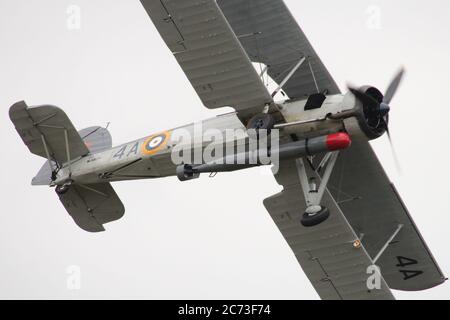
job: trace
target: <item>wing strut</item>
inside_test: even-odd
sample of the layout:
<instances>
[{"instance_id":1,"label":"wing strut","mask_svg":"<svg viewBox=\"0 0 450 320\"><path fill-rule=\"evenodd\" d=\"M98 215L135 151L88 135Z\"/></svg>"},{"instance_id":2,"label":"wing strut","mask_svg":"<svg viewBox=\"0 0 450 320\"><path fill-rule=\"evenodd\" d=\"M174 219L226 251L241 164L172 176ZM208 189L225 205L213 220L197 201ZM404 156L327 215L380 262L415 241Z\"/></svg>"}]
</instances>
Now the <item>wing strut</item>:
<instances>
[{"instance_id":1,"label":"wing strut","mask_svg":"<svg viewBox=\"0 0 450 320\"><path fill-rule=\"evenodd\" d=\"M52 161L49 151L46 141L45 137L42 133L41 136L41 138L45 153L48 160L49 166L52 173L54 172L53 168Z\"/></svg>"},{"instance_id":2,"label":"wing strut","mask_svg":"<svg viewBox=\"0 0 450 320\"><path fill-rule=\"evenodd\" d=\"M317 81L312 65L310 59L308 59L308 62L311 73L314 83L315 86L317 90L317 93L320 93L320 91Z\"/></svg>"},{"instance_id":3,"label":"wing strut","mask_svg":"<svg viewBox=\"0 0 450 320\"><path fill-rule=\"evenodd\" d=\"M302 66L306 59L306 57L302 57L300 61L296 64L286 77L280 83L278 87L272 94L272 98L275 97L284 86L292 77L301 66Z\"/></svg>"},{"instance_id":4,"label":"wing strut","mask_svg":"<svg viewBox=\"0 0 450 320\"><path fill-rule=\"evenodd\" d=\"M69 171L69 176L73 175L72 174L71 163L70 149L69 144L68 134L68 131L65 127L64 129L64 134L66 149L67 160Z\"/></svg>"},{"instance_id":5,"label":"wing strut","mask_svg":"<svg viewBox=\"0 0 450 320\"><path fill-rule=\"evenodd\" d=\"M403 224L399 224L396 230L380 250L373 260L374 265L375 264L385 251L388 247L389 245L397 235L403 227L404 226Z\"/></svg>"}]
</instances>

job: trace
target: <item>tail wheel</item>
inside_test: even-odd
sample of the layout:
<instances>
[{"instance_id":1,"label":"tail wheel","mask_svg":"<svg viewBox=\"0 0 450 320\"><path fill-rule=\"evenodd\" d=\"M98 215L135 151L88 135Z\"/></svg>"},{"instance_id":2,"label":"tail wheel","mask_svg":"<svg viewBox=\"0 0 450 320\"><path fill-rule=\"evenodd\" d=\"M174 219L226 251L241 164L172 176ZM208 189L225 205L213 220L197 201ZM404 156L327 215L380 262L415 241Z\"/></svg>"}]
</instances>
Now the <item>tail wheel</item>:
<instances>
[{"instance_id":1,"label":"tail wheel","mask_svg":"<svg viewBox=\"0 0 450 320\"><path fill-rule=\"evenodd\" d=\"M325 207L320 207L320 210L316 212L312 213L305 212L301 220L301 224L306 227L312 227L318 225L328 219L330 215L329 209Z\"/></svg>"},{"instance_id":2,"label":"tail wheel","mask_svg":"<svg viewBox=\"0 0 450 320\"><path fill-rule=\"evenodd\" d=\"M69 191L70 187L71 186L64 184L66 185L60 185L56 186L55 191L58 195L63 195L67 193Z\"/></svg>"}]
</instances>

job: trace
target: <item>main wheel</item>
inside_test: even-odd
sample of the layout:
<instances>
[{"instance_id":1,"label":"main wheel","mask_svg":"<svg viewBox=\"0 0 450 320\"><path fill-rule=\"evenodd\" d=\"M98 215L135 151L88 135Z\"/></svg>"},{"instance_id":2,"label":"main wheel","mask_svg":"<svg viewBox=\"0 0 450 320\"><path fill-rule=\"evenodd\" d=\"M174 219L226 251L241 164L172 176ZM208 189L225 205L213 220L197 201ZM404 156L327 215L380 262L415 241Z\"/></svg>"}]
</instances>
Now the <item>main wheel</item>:
<instances>
[{"instance_id":1,"label":"main wheel","mask_svg":"<svg viewBox=\"0 0 450 320\"><path fill-rule=\"evenodd\" d=\"M328 219L330 215L329 209L325 207L321 207L320 211L313 213L311 213L305 212L301 220L301 224L306 227L312 227L318 225Z\"/></svg>"},{"instance_id":2,"label":"main wheel","mask_svg":"<svg viewBox=\"0 0 450 320\"><path fill-rule=\"evenodd\" d=\"M60 185L56 186L55 191L58 195L62 195L68 192L70 187L71 186L64 184L66 185Z\"/></svg>"},{"instance_id":3,"label":"main wheel","mask_svg":"<svg viewBox=\"0 0 450 320\"><path fill-rule=\"evenodd\" d=\"M252 118L251 118L247 124L247 129L255 129L259 138L259 131L262 130L267 130L267 135L269 135L275 124L275 120L272 115L268 114L261 113L256 115Z\"/></svg>"}]
</instances>

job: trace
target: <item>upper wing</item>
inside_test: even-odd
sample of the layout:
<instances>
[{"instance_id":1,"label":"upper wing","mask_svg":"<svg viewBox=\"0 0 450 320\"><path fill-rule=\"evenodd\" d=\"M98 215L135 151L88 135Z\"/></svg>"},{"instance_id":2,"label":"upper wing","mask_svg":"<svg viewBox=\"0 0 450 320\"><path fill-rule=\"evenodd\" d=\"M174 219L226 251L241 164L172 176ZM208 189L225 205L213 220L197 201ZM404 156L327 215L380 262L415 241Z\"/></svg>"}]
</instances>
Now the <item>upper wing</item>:
<instances>
[{"instance_id":1,"label":"upper wing","mask_svg":"<svg viewBox=\"0 0 450 320\"><path fill-rule=\"evenodd\" d=\"M31 152L44 158L48 158L47 151L51 159L61 164L68 161L65 132L67 132L67 140L71 159L75 159L79 157L87 155L89 151L79 134L64 111L54 106L48 106L28 107L24 101L15 104L11 107L9 112L11 120L14 124L17 131Z\"/></svg>"},{"instance_id":2,"label":"upper wing","mask_svg":"<svg viewBox=\"0 0 450 320\"><path fill-rule=\"evenodd\" d=\"M324 222L312 228L303 227L300 220L306 206L297 172L295 160L281 161L279 171L275 176L278 183L284 187L283 191L265 200L264 204L276 224L285 238L312 284L322 299L394 299L384 279L380 276L380 289L369 290L367 284L370 273L368 275L368 267L372 265L372 260L363 246L354 247L354 243L358 238L338 206L328 191L324 194L323 203L330 211L330 218Z\"/></svg>"},{"instance_id":3,"label":"upper wing","mask_svg":"<svg viewBox=\"0 0 450 320\"><path fill-rule=\"evenodd\" d=\"M354 142L350 148L341 153L329 183L329 189L338 203L347 219L357 234L361 235L364 246L373 259L383 246L387 242L399 225L403 226L376 263L379 267L390 288L411 291L421 290L436 286L444 282L445 278L424 241L396 190L385 173L380 163L368 142Z\"/></svg>"},{"instance_id":4,"label":"upper wing","mask_svg":"<svg viewBox=\"0 0 450 320\"><path fill-rule=\"evenodd\" d=\"M214 0L140 0L165 42L172 52L206 107L215 108L230 106L236 109L241 117L246 114L257 113L261 111L265 105L271 103L272 99L243 48Z\"/></svg>"},{"instance_id":5,"label":"upper wing","mask_svg":"<svg viewBox=\"0 0 450 320\"><path fill-rule=\"evenodd\" d=\"M320 59L288 9L282 0L217 0L218 4L252 61L264 63L268 66L268 73L278 83L282 81L292 67L300 61L302 57L308 57L310 64L304 63L283 88L291 99L308 96L318 91L330 94L339 94L340 90Z\"/></svg>"}]
</instances>

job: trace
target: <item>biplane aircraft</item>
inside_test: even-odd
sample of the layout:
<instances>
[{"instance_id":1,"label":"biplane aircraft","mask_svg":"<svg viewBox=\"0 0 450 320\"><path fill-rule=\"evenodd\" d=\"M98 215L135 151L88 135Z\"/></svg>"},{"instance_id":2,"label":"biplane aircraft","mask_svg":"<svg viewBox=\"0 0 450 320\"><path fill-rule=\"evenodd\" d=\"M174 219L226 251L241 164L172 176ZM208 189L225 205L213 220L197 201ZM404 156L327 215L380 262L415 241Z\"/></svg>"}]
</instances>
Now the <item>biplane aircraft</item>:
<instances>
[{"instance_id":1,"label":"biplane aircraft","mask_svg":"<svg viewBox=\"0 0 450 320\"><path fill-rule=\"evenodd\" d=\"M413 291L427 289L441 284L446 280L397 191L387 176L368 141L389 134L389 117L390 105L403 77L403 69L396 75L384 94L372 86L353 88L343 95L340 90L282 0L140 0L164 41L173 54L205 106L212 109L230 106L236 110L198 123L204 128L241 130L245 135L228 142L246 146L252 137L257 140L277 132L279 144L275 151L270 144L266 148L280 159L274 179L284 188L281 192L264 200L264 205L314 287L322 299L394 299L391 289ZM174 163L171 155L179 142L174 137L179 128L192 133L195 124L158 133L113 148L108 128L91 127L78 132L65 113L57 107L49 105L29 107L23 100L10 107L10 117L22 139L32 153L45 158L46 163L32 181L32 185L45 185L53 187L65 208L79 227L90 232L104 231L104 224L120 219L124 214L125 208L110 183L115 181L176 176L182 181L196 179L203 173L227 172L262 165L258 162L248 164L249 152L235 155L235 148L223 155L223 161ZM378 266L378 286L368 286L369 269ZM279 87L271 93L262 79L269 75ZM190 141L189 148L206 148L203 144ZM273 101L281 90L286 97L281 101ZM245 159L240 163L226 161L229 157ZM264 64L261 74L251 63Z\"/></svg>"}]
</instances>

